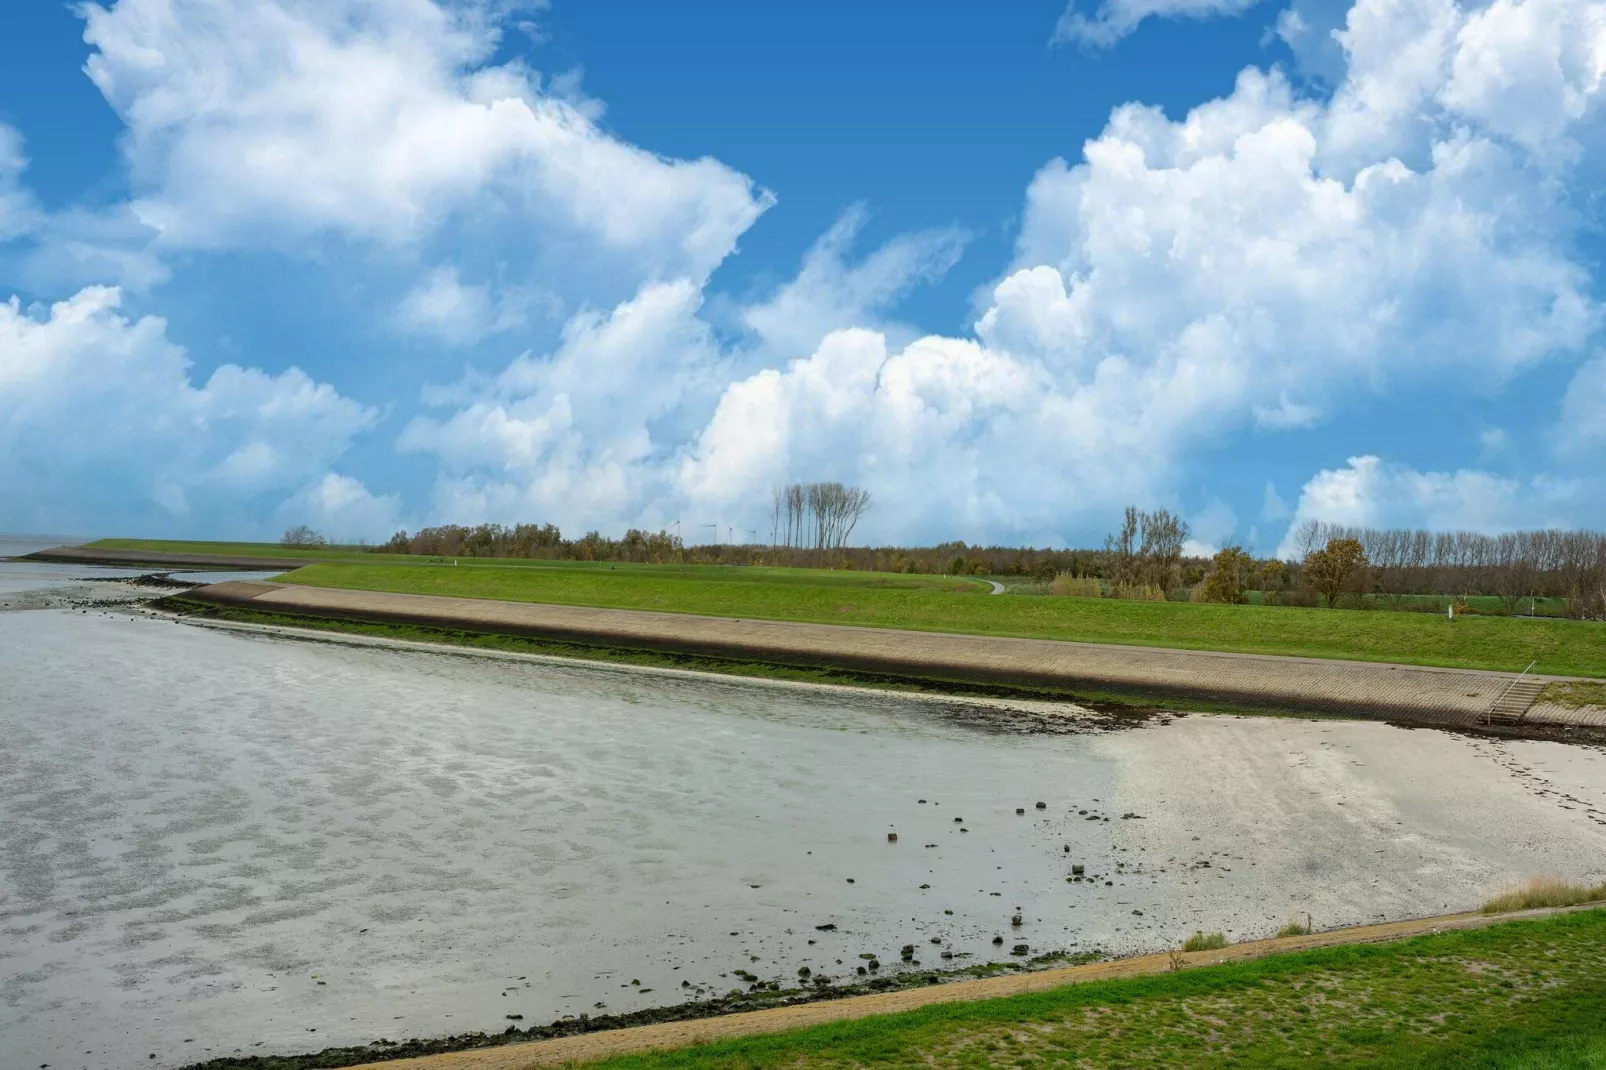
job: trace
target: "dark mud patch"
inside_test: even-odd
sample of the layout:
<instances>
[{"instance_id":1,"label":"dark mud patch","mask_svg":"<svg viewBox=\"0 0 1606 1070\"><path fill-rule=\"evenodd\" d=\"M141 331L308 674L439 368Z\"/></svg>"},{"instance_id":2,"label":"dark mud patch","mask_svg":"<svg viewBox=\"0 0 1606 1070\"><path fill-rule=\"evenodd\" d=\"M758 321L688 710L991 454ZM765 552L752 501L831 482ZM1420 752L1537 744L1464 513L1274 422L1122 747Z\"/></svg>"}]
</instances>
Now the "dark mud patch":
<instances>
[{"instance_id":1,"label":"dark mud patch","mask_svg":"<svg viewBox=\"0 0 1606 1070\"><path fill-rule=\"evenodd\" d=\"M85 577L82 582L108 584L124 584L129 586L150 589L188 590L206 585L202 582L175 578L170 572L152 572L133 577Z\"/></svg>"}]
</instances>

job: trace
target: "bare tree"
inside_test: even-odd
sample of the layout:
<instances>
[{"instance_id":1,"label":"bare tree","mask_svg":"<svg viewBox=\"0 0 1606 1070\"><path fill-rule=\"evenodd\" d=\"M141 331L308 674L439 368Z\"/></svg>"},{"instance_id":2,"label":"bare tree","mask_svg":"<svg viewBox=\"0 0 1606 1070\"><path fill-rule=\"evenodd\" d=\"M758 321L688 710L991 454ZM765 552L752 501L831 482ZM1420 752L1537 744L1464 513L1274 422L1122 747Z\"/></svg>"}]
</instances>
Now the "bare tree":
<instances>
[{"instance_id":1,"label":"bare tree","mask_svg":"<svg viewBox=\"0 0 1606 1070\"><path fill-rule=\"evenodd\" d=\"M1127 506L1124 512L1121 527L1118 533L1106 537L1104 549L1110 558L1110 580L1113 585L1132 584L1136 579L1136 549L1135 542L1138 537L1140 528L1140 512L1135 506Z\"/></svg>"},{"instance_id":2,"label":"bare tree","mask_svg":"<svg viewBox=\"0 0 1606 1070\"><path fill-rule=\"evenodd\" d=\"M282 536L280 542L281 546L289 548L319 548L327 545L327 539L320 533L305 524L301 524L287 530Z\"/></svg>"}]
</instances>

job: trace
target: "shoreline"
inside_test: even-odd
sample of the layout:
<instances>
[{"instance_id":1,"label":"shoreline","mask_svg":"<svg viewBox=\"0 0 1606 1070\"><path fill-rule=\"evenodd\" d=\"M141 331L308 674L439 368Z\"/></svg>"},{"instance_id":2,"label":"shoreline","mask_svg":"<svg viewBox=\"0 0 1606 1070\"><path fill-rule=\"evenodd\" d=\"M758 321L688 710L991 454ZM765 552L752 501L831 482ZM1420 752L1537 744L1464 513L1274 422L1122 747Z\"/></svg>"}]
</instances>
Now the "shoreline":
<instances>
[{"instance_id":1,"label":"shoreline","mask_svg":"<svg viewBox=\"0 0 1606 1070\"><path fill-rule=\"evenodd\" d=\"M1212 710L1346 716L1450 727L1485 727L1491 709L1518 677L1515 673L1396 664L1131 646L752 619L249 582L225 582L189 591L185 600L250 613L526 638L578 647L773 665L784 669L865 675L952 688L1004 688L1085 703L1103 701ZM1555 720L1553 727L1595 725L1596 718L1584 714ZM1519 725L1534 700L1503 718ZM1541 685L1573 678L1528 676Z\"/></svg>"},{"instance_id":2,"label":"shoreline","mask_svg":"<svg viewBox=\"0 0 1606 1070\"><path fill-rule=\"evenodd\" d=\"M586 657L367 634L342 629L353 622L328 620L301 623L235 620L224 617L208 617L172 609L169 605L186 601L180 594L154 600L145 611L197 627L344 646L508 661L518 663L618 672L727 685L734 684L863 698L867 695L917 702L966 706L1065 722L1068 726L1093 730L1139 726L1151 720L1164 721L1197 712L1143 707L1111 708L1113 704L1076 702L1065 698L1008 694L1007 690L971 693L794 678L756 673L752 675L610 659L604 656ZM598 647L599 655L609 653Z\"/></svg>"},{"instance_id":3,"label":"shoreline","mask_svg":"<svg viewBox=\"0 0 1606 1070\"><path fill-rule=\"evenodd\" d=\"M946 979L939 971L921 971L843 990L780 992L784 1005L753 1009L729 1004L747 997L684 1003L630 1014L559 1019L548 1025L521 1029L511 1024L504 1033L476 1033L329 1049L304 1055L224 1058L190 1064L181 1070L230 1070L271 1065L276 1070L346 1067L352 1070L531 1070L536 1067L576 1065L623 1055L670 1051L726 1040L775 1034L869 1017L897 1014L942 1004L993 1000L1094 982L1124 980L1354 945L1379 944L1603 909L1600 903L1493 914L1465 912L1326 930L1308 934L1246 941L1207 951L1155 953L1065 966L1018 970L1007 975L965 980Z\"/></svg>"},{"instance_id":4,"label":"shoreline","mask_svg":"<svg viewBox=\"0 0 1606 1070\"><path fill-rule=\"evenodd\" d=\"M929 678L802 669L797 666L755 661L657 655L649 651L560 643L497 633L437 630L419 626L239 610L189 600L185 591L148 602L146 610L192 625L312 642L636 673L711 683L816 690L860 699L866 694L948 704L984 711L1000 730L1061 732L1118 731L1195 715L1377 720L1404 728L1430 728L1482 736L1606 746L1606 726L1590 719L1590 706L1576 723L1549 716L1519 724L1461 724L1257 706L1182 701L1125 694L1063 692Z\"/></svg>"},{"instance_id":5,"label":"shoreline","mask_svg":"<svg viewBox=\"0 0 1606 1070\"><path fill-rule=\"evenodd\" d=\"M196 554L159 551L98 549L85 547L61 546L21 555L13 560L125 567L146 565L182 568L195 567L260 571L274 569L286 571L325 560L317 557L292 557Z\"/></svg>"}]
</instances>

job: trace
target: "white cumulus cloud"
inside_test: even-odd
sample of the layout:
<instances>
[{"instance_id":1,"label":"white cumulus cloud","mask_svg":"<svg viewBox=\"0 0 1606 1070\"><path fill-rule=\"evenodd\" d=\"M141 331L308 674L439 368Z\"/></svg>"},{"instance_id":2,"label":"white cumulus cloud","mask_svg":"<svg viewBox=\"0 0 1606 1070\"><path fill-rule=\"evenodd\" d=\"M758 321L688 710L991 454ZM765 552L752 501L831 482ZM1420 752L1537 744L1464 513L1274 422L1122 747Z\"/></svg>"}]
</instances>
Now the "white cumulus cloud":
<instances>
[{"instance_id":1,"label":"white cumulus cloud","mask_svg":"<svg viewBox=\"0 0 1606 1070\"><path fill-rule=\"evenodd\" d=\"M545 93L539 76L518 64L490 64L498 39L494 22L480 5L397 0L332 3L325 0L121 0L112 8L87 3L85 40L95 48L85 69L128 127L124 142L136 194L134 209L167 247L222 248L244 245L290 248L327 233L391 244L420 240L450 220L526 242L537 235L556 256L590 253L649 275L704 274L731 252L737 238L771 201L746 178L714 160L676 161L660 157L607 135L570 93Z\"/></svg>"},{"instance_id":2,"label":"white cumulus cloud","mask_svg":"<svg viewBox=\"0 0 1606 1070\"><path fill-rule=\"evenodd\" d=\"M1203 19L1241 14L1263 0L1098 0L1097 6L1089 13L1083 0L1072 0L1057 22L1053 38L1055 42L1071 42L1087 46L1104 47L1111 45L1133 32L1146 19L1153 17Z\"/></svg>"},{"instance_id":3,"label":"white cumulus cloud","mask_svg":"<svg viewBox=\"0 0 1606 1070\"><path fill-rule=\"evenodd\" d=\"M1291 535L1304 521L1312 519L1344 525L1380 528L1401 527L1493 533L1508 530L1567 526L1577 507L1578 485L1546 479L1521 480L1471 468L1447 472L1420 471L1408 466L1388 463L1374 455L1351 457L1343 468L1319 471L1304 486L1287 535L1277 553L1287 558L1297 554Z\"/></svg>"},{"instance_id":4,"label":"white cumulus cloud","mask_svg":"<svg viewBox=\"0 0 1606 1070\"><path fill-rule=\"evenodd\" d=\"M24 309L16 298L0 306L0 514L0 525L15 530L91 530L112 523L149 531L205 530L210 523L240 529L256 523L258 506L318 476L345 451L354 436L373 425L376 413L292 368L277 376L234 365L220 365L202 385L191 381L186 352L167 338L165 322L153 316L130 320L119 311L120 294L113 288L88 288L46 310Z\"/></svg>"}]
</instances>

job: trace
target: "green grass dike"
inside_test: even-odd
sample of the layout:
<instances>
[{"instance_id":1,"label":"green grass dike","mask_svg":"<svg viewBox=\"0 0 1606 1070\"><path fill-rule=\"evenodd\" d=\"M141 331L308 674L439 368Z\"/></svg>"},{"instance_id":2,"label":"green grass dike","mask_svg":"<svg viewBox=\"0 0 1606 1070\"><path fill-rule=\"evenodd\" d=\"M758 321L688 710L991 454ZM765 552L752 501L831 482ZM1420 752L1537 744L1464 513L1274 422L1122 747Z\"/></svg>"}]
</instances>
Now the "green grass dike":
<instances>
[{"instance_id":1,"label":"green grass dike","mask_svg":"<svg viewBox=\"0 0 1606 1070\"><path fill-rule=\"evenodd\" d=\"M1452 621L1431 614L1055 597L990 596L987 585L946 577L727 566L613 566L595 563L468 563L460 564L336 562L306 566L286 575L282 581L324 587L917 630L1511 671L1520 671L1533 661L1539 674L1606 678L1606 627L1597 622L1469 616Z\"/></svg>"},{"instance_id":2,"label":"green grass dike","mask_svg":"<svg viewBox=\"0 0 1606 1070\"><path fill-rule=\"evenodd\" d=\"M965 1070L986 1067L1317 1067L1506 1068L1528 1070L1606 1067L1606 911L1592 911L1389 944L1341 947L1131 980L1085 984L986 1002L943 1004L912 1012L655 1054L620 1057L592 1065L609 1070L736 1070L871 1067Z\"/></svg>"}]
</instances>

